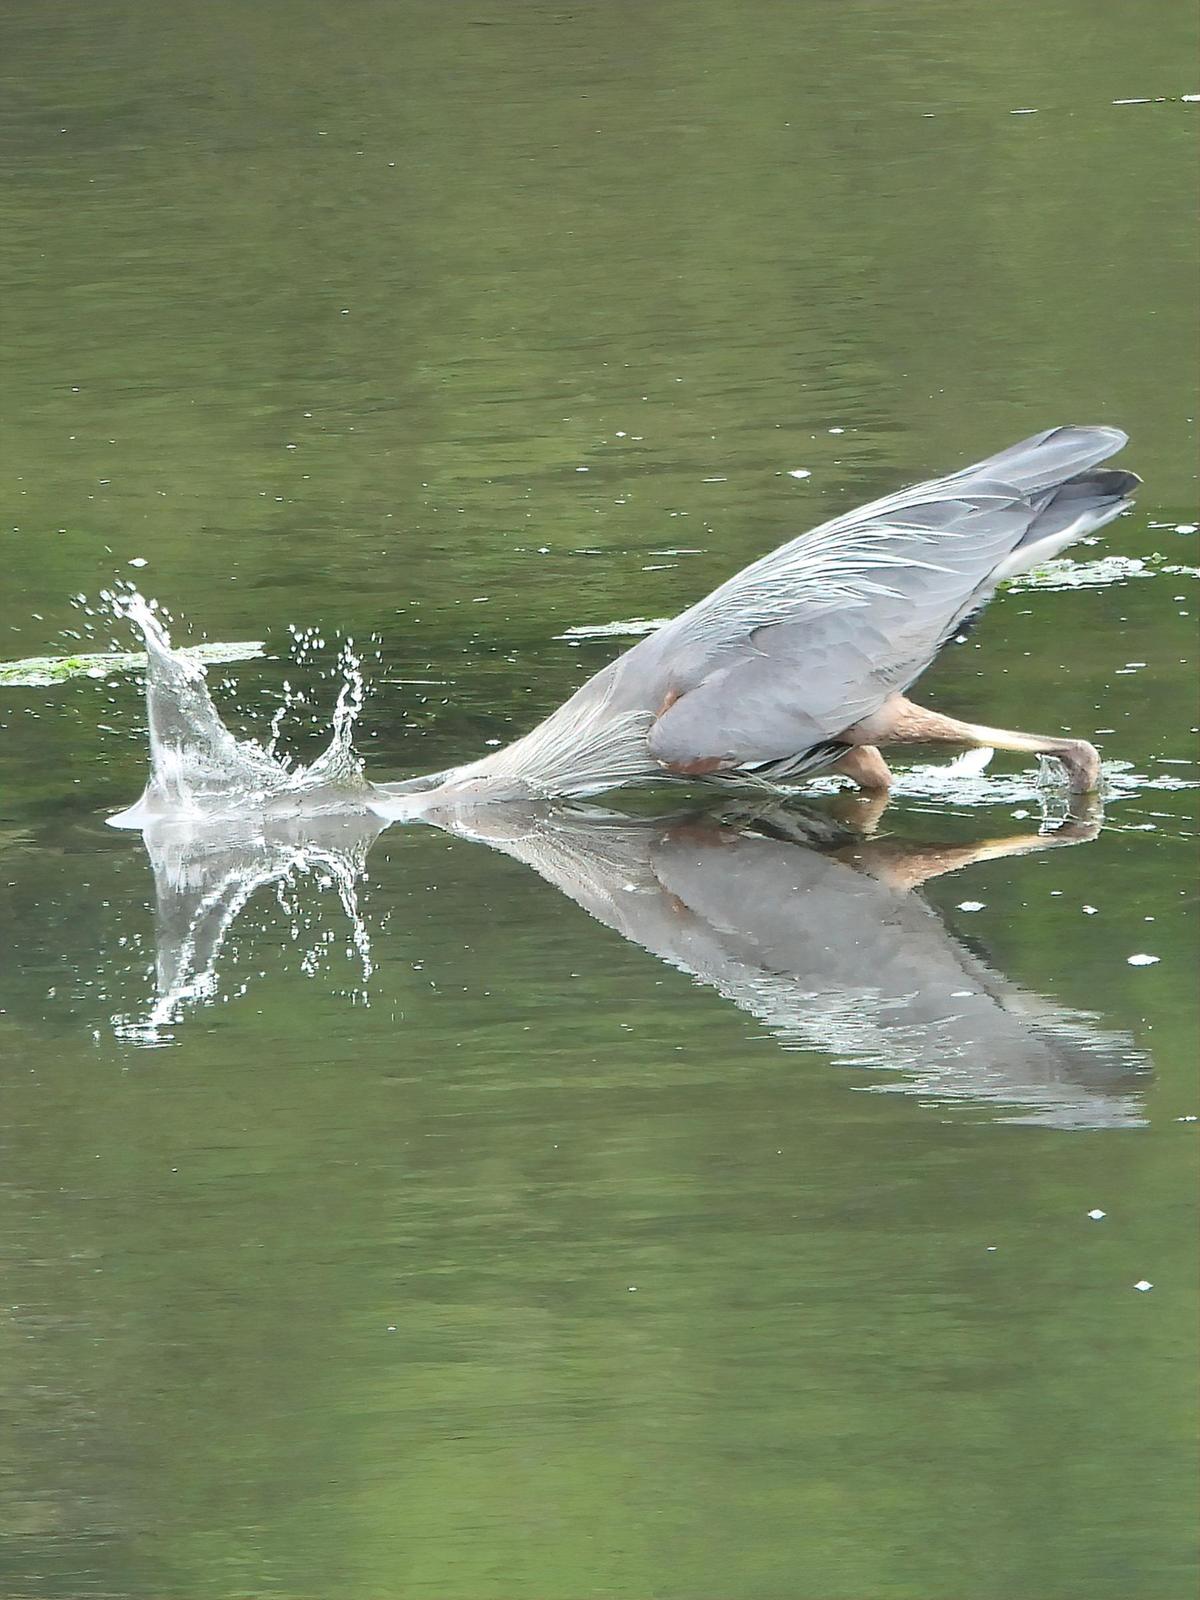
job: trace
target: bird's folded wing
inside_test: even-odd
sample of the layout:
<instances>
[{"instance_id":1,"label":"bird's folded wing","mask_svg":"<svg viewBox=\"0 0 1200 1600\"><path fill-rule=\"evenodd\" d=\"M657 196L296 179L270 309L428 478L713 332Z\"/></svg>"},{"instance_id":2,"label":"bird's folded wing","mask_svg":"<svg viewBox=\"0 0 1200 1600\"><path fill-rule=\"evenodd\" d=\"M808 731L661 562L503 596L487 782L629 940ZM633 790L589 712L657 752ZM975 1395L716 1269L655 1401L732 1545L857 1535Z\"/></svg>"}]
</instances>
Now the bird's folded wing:
<instances>
[{"instance_id":1,"label":"bird's folded wing","mask_svg":"<svg viewBox=\"0 0 1200 1600\"><path fill-rule=\"evenodd\" d=\"M650 745L656 757L673 763L719 756L745 761L789 756L849 727L919 675L1000 560L1017 544L1033 513L1028 503L997 486L997 493L931 501L885 519L865 519L827 539L825 528L764 558L670 625L672 640L684 692L654 726Z\"/></svg>"}]
</instances>

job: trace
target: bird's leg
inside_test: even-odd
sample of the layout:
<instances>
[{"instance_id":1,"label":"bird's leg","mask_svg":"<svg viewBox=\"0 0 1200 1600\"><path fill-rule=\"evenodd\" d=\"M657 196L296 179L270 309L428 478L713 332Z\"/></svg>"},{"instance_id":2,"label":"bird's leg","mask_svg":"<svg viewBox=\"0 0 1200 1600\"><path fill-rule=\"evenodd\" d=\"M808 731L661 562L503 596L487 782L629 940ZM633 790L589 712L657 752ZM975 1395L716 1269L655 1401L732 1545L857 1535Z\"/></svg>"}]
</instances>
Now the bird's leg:
<instances>
[{"instance_id":1,"label":"bird's leg","mask_svg":"<svg viewBox=\"0 0 1200 1600\"><path fill-rule=\"evenodd\" d=\"M852 746L830 769L833 773L849 777L857 787L858 793L844 792L835 804L839 817L864 835L873 834L889 801L892 776L878 749L871 745Z\"/></svg>"},{"instance_id":2,"label":"bird's leg","mask_svg":"<svg viewBox=\"0 0 1200 1600\"><path fill-rule=\"evenodd\" d=\"M872 744L857 744L828 769L833 773L849 777L862 791L888 791L892 782L892 775L878 749Z\"/></svg>"},{"instance_id":3,"label":"bird's leg","mask_svg":"<svg viewBox=\"0 0 1200 1600\"><path fill-rule=\"evenodd\" d=\"M1052 756L1064 766L1072 793L1088 793L1099 788L1100 762L1097 750L1086 741L1005 730L960 721L918 706L901 695L894 695L877 711L838 737L863 748L881 744L943 743L994 748Z\"/></svg>"}]
</instances>

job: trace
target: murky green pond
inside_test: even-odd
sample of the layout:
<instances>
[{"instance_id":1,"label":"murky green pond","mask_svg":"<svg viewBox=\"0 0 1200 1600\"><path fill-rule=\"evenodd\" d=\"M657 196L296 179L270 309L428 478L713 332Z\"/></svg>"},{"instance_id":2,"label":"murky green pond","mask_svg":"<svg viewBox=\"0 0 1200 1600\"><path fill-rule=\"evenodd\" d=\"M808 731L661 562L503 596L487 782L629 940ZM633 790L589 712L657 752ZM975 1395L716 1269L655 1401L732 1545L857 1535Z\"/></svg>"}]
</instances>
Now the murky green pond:
<instances>
[{"instance_id":1,"label":"murky green pond","mask_svg":"<svg viewBox=\"0 0 1200 1600\"><path fill-rule=\"evenodd\" d=\"M1064 586L1011 591L926 680L928 701L950 713L1094 738L1110 768L1106 825L1049 833L1060 802L1010 755L980 778L911 773L865 843L863 806L827 796L767 827L613 797L606 817L535 817L483 840L415 827L224 839L202 851L105 827L144 781L144 714L136 672L0 683L0 1532L4 1596L492 1600L1179 1600L1194 1593L1195 1351L1195 565L1191 26L1171 4L690 4L148 3L10 0L3 49L3 659L105 648L74 598L128 577L219 641L265 649L209 670L235 723L263 730L289 684L311 697L290 735L309 754L328 722L340 636L358 640L374 681L359 744L380 776L444 766L528 726L623 645L605 625L670 615L752 557L820 518L1064 420L1123 425L1145 489ZM289 626L319 629L298 663Z\"/></svg>"}]
</instances>

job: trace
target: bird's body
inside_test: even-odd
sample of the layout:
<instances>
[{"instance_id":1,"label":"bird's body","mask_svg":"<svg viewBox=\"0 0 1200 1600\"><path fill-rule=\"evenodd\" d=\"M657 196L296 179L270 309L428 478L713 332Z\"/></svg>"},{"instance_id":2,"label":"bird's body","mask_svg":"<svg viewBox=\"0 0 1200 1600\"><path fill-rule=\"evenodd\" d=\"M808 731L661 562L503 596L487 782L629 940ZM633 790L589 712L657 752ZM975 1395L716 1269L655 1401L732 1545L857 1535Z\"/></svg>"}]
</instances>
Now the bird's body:
<instances>
[{"instance_id":1,"label":"bird's body","mask_svg":"<svg viewBox=\"0 0 1200 1600\"><path fill-rule=\"evenodd\" d=\"M885 787L889 777L877 746L934 740L1038 751L1063 760L1073 789L1095 788L1099 758L1083 742L959 724L911 704L905 692L1007 578L1037 565L1119 514L1139 480L1131 473L1097 468L1127 442L1124 433L1108 427L1062 427L1037 435L969 468L885 498L822 525L768 553L600 671L532 732L481 760L413 784L474 802L528 795L577 794L668 777L791 781L821 770L842 770L865 787Z\"/></svg>"}]
</instances>

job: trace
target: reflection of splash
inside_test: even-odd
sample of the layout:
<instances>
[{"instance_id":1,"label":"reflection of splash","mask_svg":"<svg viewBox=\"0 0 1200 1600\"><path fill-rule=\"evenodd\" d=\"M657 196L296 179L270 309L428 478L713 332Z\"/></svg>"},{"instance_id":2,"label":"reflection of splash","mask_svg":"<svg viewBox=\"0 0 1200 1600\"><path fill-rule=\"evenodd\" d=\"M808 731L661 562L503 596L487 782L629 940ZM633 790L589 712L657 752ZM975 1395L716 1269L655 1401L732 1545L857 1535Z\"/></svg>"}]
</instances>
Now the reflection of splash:
<instances>
[{"instance_id":1,"label":"reflection of splash","mask_svg":"<svg viewBox=\"0 0 1200 1600\"><path fill-rule=\"evenodd\" d=\"M876 1086L938 1099L984 1101L1021 1110L1009 1120L1034 1121L1066 1128L1132 1126L1142 1121L1131 1073L1146 1064L1126 1035L1102 1030L1091 1015L1063 1008L1012 986L953 939L926 903L908 891L927 878L971 863L1091 837L1096 826L962 847L859 842L830 847L828 818L787 817L784 837L769 827L737 830L702 817L675 823L530 805L487 808L430 818L525 862L606 925L707 985L761 1021L785 1046L829 1053L843 1063L903 1074L902 1082Z\"/></svg>"},{"instance_id":2,"label":"reflection of splash","mask_svg":"<svg viewBox=\"0 0 1200 1600\"><path fill-rule=\"evenodd\" d=\"M189 1009L219 999L218 962L233 924L255 893L272 884L293 938L302 949L299 966L310 977L317 972L335 936L331 929L314 927L314 918L301 910L302 884L308 879L320 890L334 889L350 929L350 942L361 970L362 986L355 997L364 1000L372 969L370 940L356 885L364 872L367 852L383 825L371 817L338 816L262 825L208 825L166 820L147 824L144 835L156 884L156 947L155 996L142 1016L113 1018L117 1035L148 1044L158 1043Z\"/></svg>"}]
</instances>

